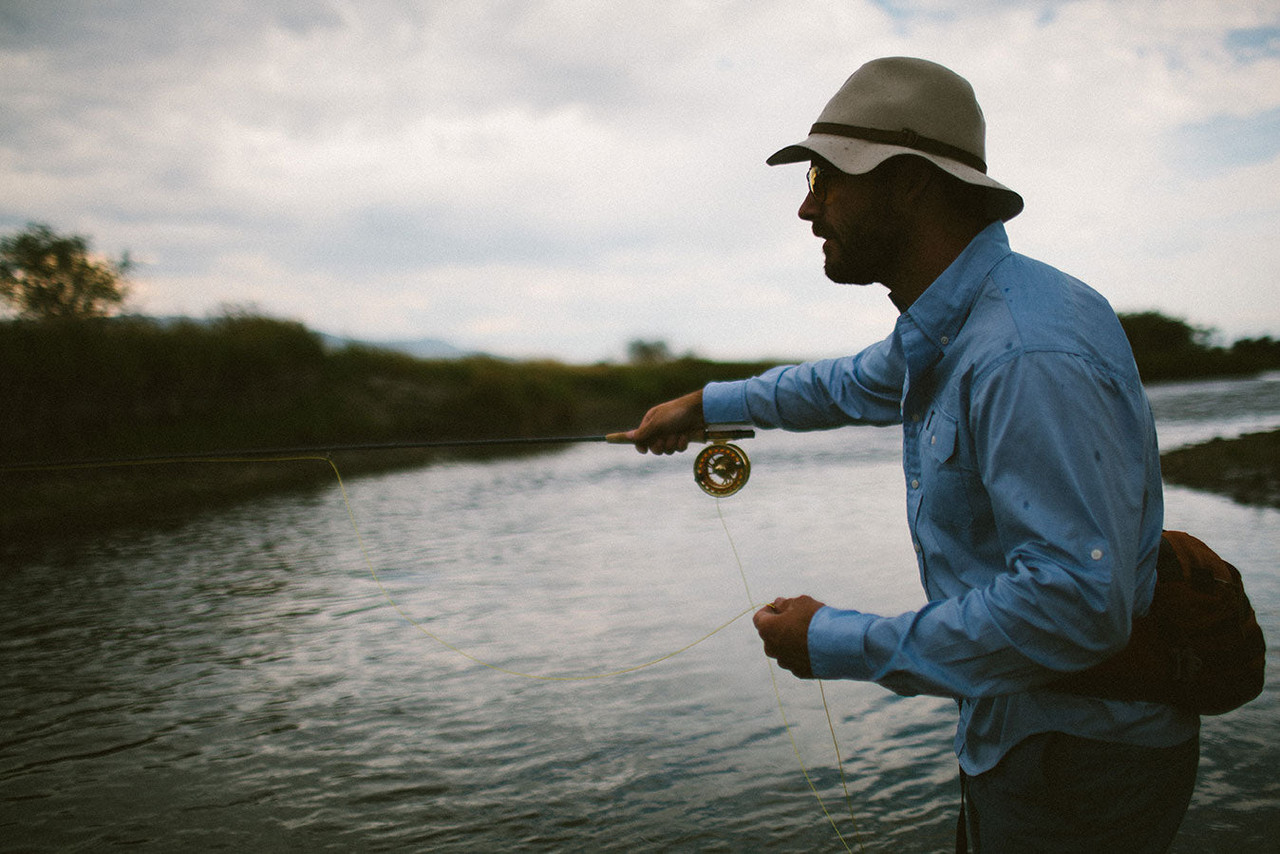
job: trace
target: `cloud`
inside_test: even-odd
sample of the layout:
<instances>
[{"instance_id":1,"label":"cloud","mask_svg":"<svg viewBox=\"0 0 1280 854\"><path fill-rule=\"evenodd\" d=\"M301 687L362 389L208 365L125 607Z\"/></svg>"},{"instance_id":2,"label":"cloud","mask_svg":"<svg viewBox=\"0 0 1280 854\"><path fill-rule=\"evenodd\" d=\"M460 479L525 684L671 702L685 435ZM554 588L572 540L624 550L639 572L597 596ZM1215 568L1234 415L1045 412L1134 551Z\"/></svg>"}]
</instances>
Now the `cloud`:
<instances>
[{"instance_id":1,"label":"cloud","mask_svg":"<svg viewBox=\"0 0 1280 854\"><path fill-rule=\"evenodd\" d=\"M1125 308L1157 308L1236 335L1277 332L1276 259L1270 237L1280 196L1275 130L1280 107L1280 16L1271 2L1118 0L879 3L838 0L602 4L576 0L441 0L429 3L211 0L199 6L123 0L89 5L26 1L0 6L0 94L14 118L0 126L0 229L39 219L94 238L99 249L150 258L137 285L144 309L205 311L221 302L252 302L323 329L380 338L429 335L496 352L586 360L621 355L627 339L643 335L720 358L845 353L886 333L894 315L881 289L836 288L822 277L818 244L794 215L804 189L799 168L767 169L764 156L802 135L829 96L862 60L884 54L925 54L969 76L988 115L991 173L1025 194L1028 210L1009 227L1016 247L1080 275Z\"/></svg>"}]
</instances>

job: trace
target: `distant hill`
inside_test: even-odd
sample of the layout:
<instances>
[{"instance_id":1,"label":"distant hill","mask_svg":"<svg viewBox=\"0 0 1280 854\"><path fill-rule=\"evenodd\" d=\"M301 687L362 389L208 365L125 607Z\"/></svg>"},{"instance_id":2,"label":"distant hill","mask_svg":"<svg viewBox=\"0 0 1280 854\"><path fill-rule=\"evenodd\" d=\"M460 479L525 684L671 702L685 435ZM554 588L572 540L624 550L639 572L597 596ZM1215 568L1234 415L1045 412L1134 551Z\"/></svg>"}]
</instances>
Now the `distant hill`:
<instances>
[{"instance_id":1,"label":"distant hill","mask_svg":"<svg viewBox=\"0 0 1280 854\"><path fill-rule=\"evenodd\" d=\"M358 339L321 332L316 332L326 350L333 351L352 345L400 353L424 360L460 359L485 354L460 349L441 339L428 337L379 341ZM218 321L217 317L193 317L178 315L151 316L129 314L114 318L122 321L152 323L162 328L172 329L183 324L193 324L199 326L208 326ZM244 316L259 316L249 312L244 312Z\"/></svg>"},{"instance_id":2,"label":"distant hill","mask_svg":"<svg viewBox=\"0 0 1280 854\"><path fill-rule=\"evenodd\" d=\"M351 345L359 346L402 353L416 358L429 360L465 358L479 354L462 350L440 339L427 337L422 338L375 341L348 338L324 333L319 333L326 349L339 349Z\"/></svg>"}]
</instances>

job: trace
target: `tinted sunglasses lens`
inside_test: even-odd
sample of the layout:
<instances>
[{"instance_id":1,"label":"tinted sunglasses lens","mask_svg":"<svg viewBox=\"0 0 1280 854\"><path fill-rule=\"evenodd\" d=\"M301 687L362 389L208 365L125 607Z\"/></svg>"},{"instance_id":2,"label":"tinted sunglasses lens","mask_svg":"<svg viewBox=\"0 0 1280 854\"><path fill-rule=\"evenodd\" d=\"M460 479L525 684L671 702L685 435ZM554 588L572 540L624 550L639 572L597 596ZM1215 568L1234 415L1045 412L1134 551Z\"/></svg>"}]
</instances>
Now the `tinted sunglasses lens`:
<instances>
[{"instance_id":1,"label":"tinted sunglasses lens","mask_svg":"<svg viewBox=\"0 0 1280 854\"><path fill-rule=\"evenodd\" d=\"M820 167L816 165L811 165L807 173L807 179L809 192L820 201L822 197L819 186L819 180L821 173Z\"/></svg>"}]
</instances>

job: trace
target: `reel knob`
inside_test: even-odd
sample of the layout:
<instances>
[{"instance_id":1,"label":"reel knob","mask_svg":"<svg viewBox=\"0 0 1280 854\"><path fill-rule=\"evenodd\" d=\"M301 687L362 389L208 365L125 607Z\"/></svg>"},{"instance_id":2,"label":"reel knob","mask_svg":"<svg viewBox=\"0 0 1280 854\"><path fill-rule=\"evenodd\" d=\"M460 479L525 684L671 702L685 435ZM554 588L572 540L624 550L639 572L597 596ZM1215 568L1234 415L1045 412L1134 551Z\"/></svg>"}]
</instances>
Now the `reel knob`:
<instances>
[{"instance_id":1,"label":"reel knob","mask_svg":"<svg viewBox=\"0 0 1280 854\"><path fill-rule=\"evenodd\" d=\"M715 497L725 497L735 494L746 484L750 474L750 462L744 451L736 445L720 442L707 445L697 456L694 463L694 477L699 487L706 493Z\"/></svg>"}]
</instances>

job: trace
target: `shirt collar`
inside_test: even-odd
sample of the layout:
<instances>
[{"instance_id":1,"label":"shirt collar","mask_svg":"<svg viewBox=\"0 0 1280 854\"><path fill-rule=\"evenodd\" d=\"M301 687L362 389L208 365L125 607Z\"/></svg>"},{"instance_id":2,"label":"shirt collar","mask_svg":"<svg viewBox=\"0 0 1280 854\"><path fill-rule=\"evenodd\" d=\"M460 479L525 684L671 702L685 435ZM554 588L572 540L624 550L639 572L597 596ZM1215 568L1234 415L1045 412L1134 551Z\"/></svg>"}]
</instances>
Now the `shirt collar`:
<instances>
[{"instance_id":1,"label":"shirt collar","mask_svg":"<svg viewBox=\"0 0 1280 854\"><path fill-rule=\"evenodd\" d=\"M914 302L898 319L896 330L901 339L908 363L914 373L929 366L940 358L944 350L957 339L987 275L996 264L1011 252L1003 223L998 221L989 225L975 237L947 268Z\"/></svg>"}]
</instances>

